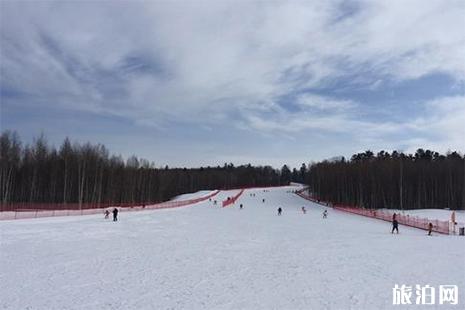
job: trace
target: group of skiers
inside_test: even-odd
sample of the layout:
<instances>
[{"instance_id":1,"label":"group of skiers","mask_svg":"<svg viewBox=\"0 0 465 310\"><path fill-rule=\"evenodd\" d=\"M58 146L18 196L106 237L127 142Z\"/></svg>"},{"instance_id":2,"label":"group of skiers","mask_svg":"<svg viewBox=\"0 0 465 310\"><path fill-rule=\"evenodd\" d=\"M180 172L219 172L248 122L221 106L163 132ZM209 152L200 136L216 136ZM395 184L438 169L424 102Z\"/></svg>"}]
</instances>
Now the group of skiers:
<instances>
[{"instance_id":1,"label":"group of skiers","mask_svg":"<svg viewBox=\"0 0 465 310\"><path fill-rule=\"evenodd\" d=\"M322 215L323 218L327 218L328 213L327 209L325 209ZM282 209L280 206L278 209L278 215L279 217L282 213ZM306 208L303 206L301 209L303 214L306 214Z\"/></svg>"},{"instance_id":2,"label":"group of skiers","mask_svg":"<svg viewBox=\"0 0 465 310\"><path fill-rule=\"evenodd\" d=\"M280 206L277 210L278 212L278 216L281 216L283 211L283 210ZM327 218L328 213L329 212L325 209L322 216L324 217L322 218ZM301 209L303 214L306 214L306 208L303 206ZM250 193L249 195L250 197L254 197L256 196L255 193ZM240 204L239 207L240 211L241 210L244 208L243 204ZM265 198L262 198L262 203L265 203ZM267 192L267 190L262 190L265 192ZM228 198L229 200L229 197Z\"/></svg>"},{"instance_id":3,"label":"group of skiers","mask_svg":"<svg viewBox=\"0 0 465 310\"><path fill-rule=\"evenodd\" d=\"M399 224L397 218L397 214L395 213L393 214L392 223L392 228L391 233L393 234L395 230L398 235L399 232L398 226ZM431 236L432 234L433 228L433 224L430 222L429 221L428 228L428 235Z\"/></svg>"},{"instance_id":4,"label":"group of skiers","mask_svg":"<svg viewBox=\"0 0 465 310\"><path fill-rule=\"evenodd\" d=\"M394 213L392 219L392 228L391 233L393 234L395 230L397 234L399 233L399 229L398 227L399 223L397 219L397 215L398 214ZM116 207L111 211L113 215L113 221L118 221L118 210ZM433 224L430 222L428 225L428 235L431 236L433 228ZM104 211L105 219L109 219L110 212L108 209ZM328 213L327 209L325 209L322 216L323 218L327 218L328 214ZM278 216L281 216L283 211L281 207L279 207L277 211L278 211ZM306 208L303 206L301 209L303 214L306 214ZM243 208L243 204L240 204L239 208L242 210ZM218 201L214 200L214 205L216 205ZM262 202L265 203L265 199L263 197ZM252 195L255 196L255 194ZM230 197L227 198L230 199ZM211 199L208 200L211 201Z\"/></svg>"},{"instance_id":5,"label":"group of skiers","mask_svg":"<svg viewBox=\"0 0 465 310\"><path fill-rule=\"evenodd\" d=\"M117 208L114 208L112 211L113 217L113 221L117 221L118 219L118 212L119 212ZM110 212L107 208L107 211L106 209L104 213L105 215L105 219L108 219L110 214Z\"/></svg>"},{"instance_id":6,"label":"group of skiers","mask_svg":"<svg viewBox=\"0 0 465 310\"><path fill-rule=\"evenodd\" d=\"M399 232L398 224L399 225L397 218L397 214L395 213L393 214L392 223L392 228L391 233L394 233L395 230L398 235ZM432 235L433 224L431 223L429 223L428 228L428 235ZM326 219L328 215L328 211L326 208L323 212L322 216L325 220ZM281 216L283 211L281 207L277 208L278 216ZM306 214L307 209L303 206L301 209L302 213L305 214ZM240 204L239 208L242 210L243 208L243 204ZM265 201L264 197L262 200L263 204Z\"/></svg>"},{"instance_id":7,"label":"group of skiers","mask_svg":"<svg viewBox=\"0 0 465 310\"><path fill-rule=\"evenodd\" d=\"M392 228L391 233L394 233L395 230L398 235L399 231L398 226L399 224L397 218L397 214L395 213L393 214L392 223ZM432 236L433 225L431 222L428 225L428 235ZM326 219L328 215L328 211L326 208L323 212L322 216L325 220ZM278 216L281 216L283 211L281 207L278 207L277 212L278 212ZM307 209L303 206L301 209L302 213L305 214L306 214ZM243 204L240 204L239 208L242 209L243 209ZM265 202L265 198L261 201L264 203Z\"/></svg>"}]
</instances>

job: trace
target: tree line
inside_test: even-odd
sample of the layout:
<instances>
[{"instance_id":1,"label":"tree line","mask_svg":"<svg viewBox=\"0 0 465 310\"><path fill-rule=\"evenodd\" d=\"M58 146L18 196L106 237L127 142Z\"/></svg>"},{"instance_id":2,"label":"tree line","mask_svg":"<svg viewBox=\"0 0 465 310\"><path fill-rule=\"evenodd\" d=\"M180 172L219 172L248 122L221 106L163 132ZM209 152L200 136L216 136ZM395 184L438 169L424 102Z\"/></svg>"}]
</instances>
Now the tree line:
<instances>
[{"instance_id":1,"label":"tree line","mask_svg":"<svg viewBox=\"0 0 465 310\"><path fill-rule=\"evenodd\" d=\"M305 179L313 195L319 199L335 203L368 208L415 209L426 208L448 208L456 210L465 210L465 157L456 152L449 152L444 155L430 150L418 149L413 155L395 151L391 153L383 151L376 154L370 151L353 155L350 160L340 159L316 163L311 165L305 175Z\"/></svg>"},{"instance_id":2,"label":"tree line","mask_svg":"<svg viewBox=\"0 0 465 310\"><path fill-rule=\"evenodd\" d=\"M214 167L182 168L156 167L154 163L132 156L125 160L120 156L110 154L106 147L100 144L82 143L72 143L67 137L58 149L48 144L44 136L37 137L31 145L23 145L16 132L4 131L0 138L0 179L1 203L3 207L16 203L49 203L90 205L129 203L154 203L164 201L180 194L202 190L225 189L254 186L272 186L288 184L291 178L291 171L285 165L281 171L268 166L242 165L235 167L232 163Z\"/></svg>"},{"instance_id":3,"label":"tree line","mask_svg":"<svg viewBox=\"0 0 465 310\"><path fill-rule=\"evenodd\" d=\"M287 185L290 181L308 184L312 194L322 200L336 203L369 208L392 208L397 209L438 208L465 209L465 156L453 151L444 155L434 151L418 149L415 154L406 154L395 151L391 153L383 151L376 154L370 151L353 155L349 161L344 158L334 159L290 169L286 164L279 171L269 166L261 166L225 164L217 167L182 168L156 167L153 162L133 156L125 160L120 155L111 155L102 144L72 143L67 137L58 149L48 144L44 136L37 137L32 144L24 145L16 132L6 131L0 135L0 194L2 209L6 206L19 203L46 203L92 205L129 203L146 204L165 201L180 194L202 190L225 189L254 186L266 186Z\"/></svg>"}]
</instances>

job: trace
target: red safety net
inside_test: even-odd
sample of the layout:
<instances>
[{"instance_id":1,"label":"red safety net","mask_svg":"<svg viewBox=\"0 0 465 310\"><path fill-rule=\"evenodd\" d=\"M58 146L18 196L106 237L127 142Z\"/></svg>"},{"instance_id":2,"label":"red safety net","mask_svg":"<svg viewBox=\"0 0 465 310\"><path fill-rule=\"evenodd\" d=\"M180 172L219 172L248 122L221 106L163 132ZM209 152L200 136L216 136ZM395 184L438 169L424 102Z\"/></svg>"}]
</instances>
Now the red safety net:
<instances>
[{"instance_id":1,"label":"red safety net","mask_svg":"<svg viewBox=\"0 0 465 310\"><path fill-rule=\"evenodd\" d=\"M117 207L120 211L135 211L159 209L182 207L204 201L211 198L221 192L217 190L208 195L197 198L177 201L170 201L153 204L137 204L131 203L109 204L44 204L41 203L37 204L33 203L11 204L2 206L2 212L0 212L0 220L7 220L45 217L62 216L79 215L102 214L105 209Z\"/></svg>"},{"instance_id":2,"label":"red safety net","mask_svg":"<svg viewBox=\"0 0 465 310\"><path fill-rule=\"evenodd\" d=\"M241 196L245 189L241 189L239 193L232 197L228 197L228 199L224 200L222 203L222 207L225 207L229 205L234 204L237 199Z\"/></svg>"},{"instance_id":3,"label":"red safety net","mask_svg":"<svg viewBox=\"0 0 465 310\"><path fill-rule=\"evenodd\" d=\"M309 200L315 203L319 204L323 206L331 206L330 203L323 201L321 201L318 197L310 196L305 193L306 190L307 192L307 188L305 188L300 190L299 190L295 192L297 195L307 200Z\"/></svg>"},{"instance_id":4,"label":"red safety net","mask_svg":"<svg viewBox=\"0 0 465 310\"><path fill-rule=\"evenodd\" d=\"M333 205L332 203L323 201L317 198L305 194L306 189L296 191L296 194L303 198L322 205L325 206L331 207L337 210L350 213L391 222L392 222L394 212L384 210L368 209L338 204ZM399 224L400 224L425 230L428 230L429 224L431 222L433 226L432 231L444 234L449 234L451 230L451 225L449 221L434 220L430 219L396 213L396 218Z\"/></svg>"},{"instance_id":5,"label":"red safety net","mask_svg":"<svg viewBox=\"0 0 465 310\"><path fill-rule=\"evenodd\" d=\"M433 226L432 231L444 234L449 234L449 221L432 220L427 218L423 218L415 216L405 215L396 212L396 218L399 224L417 228L427 230L430 222ZM392 221L394 212L383 210L373 210L340 205L334 205L334 209L364 216L378 219L390 222Z\"/></svg>"}]
</instances>

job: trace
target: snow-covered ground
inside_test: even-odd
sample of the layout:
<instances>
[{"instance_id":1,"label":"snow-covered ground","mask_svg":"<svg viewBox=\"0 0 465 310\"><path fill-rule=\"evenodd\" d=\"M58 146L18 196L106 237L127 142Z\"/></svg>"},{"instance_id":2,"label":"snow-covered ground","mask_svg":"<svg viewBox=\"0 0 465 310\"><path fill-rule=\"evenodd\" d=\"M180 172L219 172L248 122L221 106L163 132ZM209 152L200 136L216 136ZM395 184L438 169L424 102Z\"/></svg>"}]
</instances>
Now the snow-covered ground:
<instances>
[{"instance_id":1,"label":"snow-covered ground","mask_svg":"<svg viewBox=\"0 0 465 310\"><path fill-rule=\"evenodd\" d=\"M392 289L395 284L438 286L442 284L453 284L459 287L459 306L438 305L426 307L430 309L465 309L465 237L435 235L429 238L424 231L400 226L400 235L390 234L390 223L331 210L327 219L322 219L323 208L288 192L290 188L274 188L266 192L258 189L246 190L233 207L220 208L221 201L239 191L221 192L216 196L218 207L207 201L193 206L174 209L121 213L119 221L115 223L104 219L99 215L8 221L0 221L0 309L275 309L424 309L420 306L392 306ZM277 216L277 207L283 207L283 216ZM307 214L302 214L301 206L307 206ZM415 289L411 300L415 302ZM245 206L239 211L239 203Z\"/></svg>"},{"instance_id":2,"label":"snow-covered ground","mask_svg":"<svg viewBox=\"0 0 465 310\"><path fill-rule=\"evenodd\" d=\"M172 199L170 200L175 201L186 200L199 198L207 196L211 194L216 191L206 190L202 190L204 191L193 192L195 193L190 193L179 195Z\"/></svg>"}]
</instances>

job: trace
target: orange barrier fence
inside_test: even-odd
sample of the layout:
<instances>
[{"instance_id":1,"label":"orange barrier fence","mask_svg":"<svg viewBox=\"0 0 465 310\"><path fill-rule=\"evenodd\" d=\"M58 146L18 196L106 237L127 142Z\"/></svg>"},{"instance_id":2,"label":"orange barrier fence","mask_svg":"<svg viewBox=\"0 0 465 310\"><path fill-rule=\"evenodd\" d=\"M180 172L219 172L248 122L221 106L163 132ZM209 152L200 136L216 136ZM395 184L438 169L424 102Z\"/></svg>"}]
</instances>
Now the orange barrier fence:
<instances>
[{"instance_id":1,"label":"orange barrier fence","mask_svg":"<svg viewBox=\"0 0 465 310\"><path fill-rule=\"evenodd\" d=\"M449 221L432 220L427 218L423 218L415 216L403 215L396 212L396 218L399 224L421 229L428 230L429 223L432 223L433 226L432 231L444 234L449 234ZM334 209L342 211L382 220L386 221L391 222L393 218L393 212L382 210L375 210L352 207L340 205L334 205Z\"/></svg>"},{"instance_id":2,"label":"orange barrier fence","mask_svg":"<svg viewBox=\"0 0 465 310\"><path fill-rule=\"evenodd\" d=\"M229 205L234 204L237 199L241 196L245 189L241 189L241 191L239 193L232 197L228 197L228 199L224 200L222 203L222 207L225 207Z\"/></svg>"},{"instance_id":3,"label":"orange barrier fence","mask_svg":"<svg viewBox=\"0 0 465 310\"><path fill-rule=\"evenodd\" d=\"M100 209L110 207L112 206L127 207L134 205L134 203L117 203L119 204L111 203L81 203L83 204L75 203L36 203L23 202L19 203L0 204L0 211L2 212L9 211L22 212L39 211L37 212L43 211L66 210L75 210ZM145 205L155 204L154 203L146 202Z\"/></svg>"},{"instance_id":4,"label":"orange barrier fence","mask_svg":"<svg viewBox=\"0 0 465 310\"><path fill-rule=\"evenodd\" d=\"M22 204L20 209L13 209L14 205L15 204L7 206L9 211L0 212L0 220L7 220L61 216L82 215L103 214L105 209L117 207L121 212L160 209L181 207L204 201L213 197L221 191L217 190L208 195L197 198L177 201L170 201L154 204L133 204L129 203L117 204L65 204L27 204L28 208L24 208L27 205Z\"/></svg>"},{"instance_id":5,"label":"orange barrier fence","mask_svg":"<svg viewBox=\"0 0 465 310\"><path fill-rule=\"evenodd\" d=\"M304 193L308 189L303 189L295 192L296 194L305 199L324 206L331 207L337 210L350 213L391 222L392 222L394 212L384 210L368 209L337 204L333 205L332 203L323 201L317 198L312 197ZM449 234L455 230L452 223L448 221L435 220L396 213L396 218L399 224L421 229L428 230L429 223L432 223L433 227L432 231L444 234Z\"/></svg>"},{"instance_id":6,"label":"orange barrier fence","mask_svg":"<svg viewBox=\"0 0 465 310\"><path fill-rule=\"evenodd\" d=\"M304 193L309 188L304 188L295 192L297 195L305 199L321 205L323 206L332 207L331 203L323 201L322 202L319 198L310 196Z\"/></svg>"}]
</instances>

